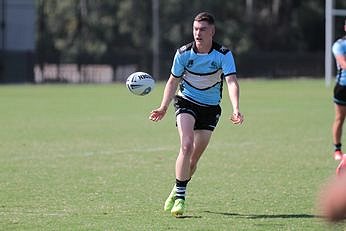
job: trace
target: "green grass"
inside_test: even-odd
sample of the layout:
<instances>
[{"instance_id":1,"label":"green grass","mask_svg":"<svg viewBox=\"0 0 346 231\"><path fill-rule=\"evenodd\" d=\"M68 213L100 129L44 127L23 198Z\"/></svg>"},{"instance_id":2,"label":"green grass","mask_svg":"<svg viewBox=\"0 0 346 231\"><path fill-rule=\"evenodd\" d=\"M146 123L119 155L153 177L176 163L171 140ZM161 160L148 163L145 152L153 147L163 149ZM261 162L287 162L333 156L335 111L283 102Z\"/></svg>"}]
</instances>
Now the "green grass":
<instances>
[{"instance_id":1,"label":"green grass","mask_svg":"<svg viewBox=\"0 0 346 231\"><path fill-rule=\"evenodd\" d=\"M223 103L223 114L209 146L201 160L197 171L188 188L188 210L184 219L176 219L163 211L163 203L169 193L174 182L174 166L179 144L172 107L163 121L155 124L147 119L150 111L159 105L164 85L160 83L150 95L143 97L131 95L123 84L103 85L0 85L0 230L226 230L315 230L342 229L343 227L331 227L316 216L315 201L321 185L333 174L337 163L332 158L331 124L333 119L332 88L326 88L322 80L293 79L276 81L256 80L241 80L241 110L246 117L243 126L234 126L229 122L230 104L225 89Z\"/></svg>"}]
</instances>

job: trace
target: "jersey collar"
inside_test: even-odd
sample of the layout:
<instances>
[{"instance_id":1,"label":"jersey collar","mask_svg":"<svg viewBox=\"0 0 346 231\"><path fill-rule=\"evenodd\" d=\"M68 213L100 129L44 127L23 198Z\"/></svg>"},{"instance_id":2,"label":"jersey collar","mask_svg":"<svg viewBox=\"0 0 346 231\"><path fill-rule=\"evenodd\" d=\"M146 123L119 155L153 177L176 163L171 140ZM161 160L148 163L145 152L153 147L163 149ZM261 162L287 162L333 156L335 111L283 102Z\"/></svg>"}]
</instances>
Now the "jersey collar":
<instances>
[{"instance_id":1,"label":"jersey collar","mask_svg":"<svg viewBox=\"0 0 346 231\"><path fill-rule=\"evenodd\" d=\"M194 40L193 45L193 50L196 54L200 54L197 50L197 48ZM209 54L212 52L215 46L215 42L213 40L212 45L212 46L208 53Z\"/></svg>"}]
</instances>

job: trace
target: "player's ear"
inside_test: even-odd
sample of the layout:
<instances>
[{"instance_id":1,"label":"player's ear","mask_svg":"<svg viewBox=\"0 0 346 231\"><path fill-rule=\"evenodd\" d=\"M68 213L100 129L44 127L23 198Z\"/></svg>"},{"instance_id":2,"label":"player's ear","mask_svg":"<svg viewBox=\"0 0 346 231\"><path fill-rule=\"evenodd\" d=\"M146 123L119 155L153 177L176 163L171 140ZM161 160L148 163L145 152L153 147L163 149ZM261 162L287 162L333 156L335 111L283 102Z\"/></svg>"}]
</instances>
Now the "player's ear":
<instances>
[{"instance_id":1,"label":"player's ear","mask_svg":"<svg viewBox=\"0 0 346 231\"><path fill-rule=\"evenodd\" d=\"M212 36L216 35L215 34L215 26L212 26ZM346 29L346 26L345 27Z\"/></svg>"}]
</instances>

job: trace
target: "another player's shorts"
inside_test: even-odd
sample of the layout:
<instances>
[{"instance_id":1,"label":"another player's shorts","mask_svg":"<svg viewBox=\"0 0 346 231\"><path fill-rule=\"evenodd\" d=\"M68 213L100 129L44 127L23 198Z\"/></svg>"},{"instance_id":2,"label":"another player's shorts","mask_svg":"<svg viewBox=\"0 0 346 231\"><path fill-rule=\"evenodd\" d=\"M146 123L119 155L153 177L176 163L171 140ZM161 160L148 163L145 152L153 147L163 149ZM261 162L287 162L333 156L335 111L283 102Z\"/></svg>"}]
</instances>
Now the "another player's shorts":
<instances>
[{"instance_id":1,"label":"another player's shorts","mask_svg":"<svg viewBox=\"0 0 346 231\"><path fill-rule=\"evenodd\" d=\"M333 98L334 103L339 105L346 106L346 86L339 85L338 83L337 83L334 88L334 100Z\"/></svg>"},{"instance_id":2,"label":"another player's shorts","mask_svg":"<svg viewBox=\"0 0 346 231\"><path fill-rule=\"evenodd\" d=\"M213 106L201 106L189 101L185 99L180 96L175 96L175 103L174 101L175 112L176 116L182 113L186 113L190 114L194 117L196 121L195 122L194 129L197 130L209 130L213 131L215 128L219 120L219 118L221 114L221 108L219 105Z\"/></svg>"}]
</instances>

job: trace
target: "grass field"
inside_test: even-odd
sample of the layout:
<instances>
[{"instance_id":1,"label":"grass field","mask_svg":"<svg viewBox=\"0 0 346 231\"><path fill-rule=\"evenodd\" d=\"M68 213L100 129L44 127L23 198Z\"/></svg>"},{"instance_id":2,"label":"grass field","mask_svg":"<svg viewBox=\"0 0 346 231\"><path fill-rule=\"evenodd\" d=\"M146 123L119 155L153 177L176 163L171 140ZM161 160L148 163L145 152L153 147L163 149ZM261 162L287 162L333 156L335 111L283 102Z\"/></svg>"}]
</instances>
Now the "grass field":
<instances>
[{"instance_id":1,"label":"grass field","mask_svg":"<svg viewBox=\"0 0 346 231\"><path fill-rule=\"evenodd\" d=\"M147 97L132 96L122 84L104 85L0 85L0 230L217 230L344 230L344 225L334 226L327 225L316 214L315 203L317 194L322 184L333 174L337 164L332 158L331 124L333 119L332 88L326 88L323 80L292 79L275 81L257 80L241 80L241 110L245 116L245 123L241 126L233 126L228 120L231 105L224 90L223 114L209 146L201 160L197 171L189 185L187 200L188 206L185 218L178 219L163 211L163 204L174 182L174 166L178 148L178 140L172 107L164 120L158 123L153 123L147 119L150 111L159 105L163 88L162 83Z\"/></svg>"}]
</instances>

